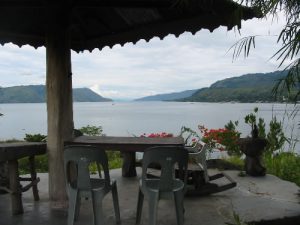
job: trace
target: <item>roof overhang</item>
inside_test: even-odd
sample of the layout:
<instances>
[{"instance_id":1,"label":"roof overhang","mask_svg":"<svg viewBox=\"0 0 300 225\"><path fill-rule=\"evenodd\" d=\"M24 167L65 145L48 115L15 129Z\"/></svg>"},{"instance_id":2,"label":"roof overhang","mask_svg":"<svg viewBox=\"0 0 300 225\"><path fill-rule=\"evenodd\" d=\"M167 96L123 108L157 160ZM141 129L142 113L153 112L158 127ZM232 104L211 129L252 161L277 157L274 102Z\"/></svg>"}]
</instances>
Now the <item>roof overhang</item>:
<instances>
[{"instance_id":1,"label":"roof overhang","mask_svg":"<svg viewBox=\"0 0 300 225\"><path fill-rule=\"evenodd\" d=\"M246 20L262 16L255 9L242 6L231 0L71 0L65 1L51 0L0 0L0 43L3 44L11 42L19 46L27 44L36 48L41 46L45 46L45 38L50 26L54 23L66 23L66 28L69 32L71 43L71 48L77 52L87 50L91 51L96 48L101 49L106 46L112 47L117 44L123 45L129 42L135 43L141 39L148 41L154 37L158 37L162 39L169 34L174 34L176 37L185 32L190 32L194 34L201 29L207 29L212 31L220 26L225 26L229 30L234 27L241 28L241 20ZM61 18L65 18L64 21L53 19L52 11Z\"/></svg>"}]
</instances>

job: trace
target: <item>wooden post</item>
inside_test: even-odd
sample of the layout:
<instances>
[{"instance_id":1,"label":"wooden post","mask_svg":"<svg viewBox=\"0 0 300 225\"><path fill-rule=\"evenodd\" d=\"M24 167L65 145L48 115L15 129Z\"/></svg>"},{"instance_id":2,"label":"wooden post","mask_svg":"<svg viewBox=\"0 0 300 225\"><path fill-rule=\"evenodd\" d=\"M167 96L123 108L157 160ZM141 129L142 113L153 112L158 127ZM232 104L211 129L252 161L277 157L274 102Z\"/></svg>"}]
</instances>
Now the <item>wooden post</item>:
<instances>
[{"instance_id":1,"label":"wooden post","mask_svg":"<svg viewBox=\"0 0 300 225\"><path fill-rule=\"evenodd\" d=\"M53 12L49 12L49 24L46 40L46 49L47 71L46 79L47 91L47 103L48 125L48 129L47 146L49 162L49 196L53 207L67 206L66 205L67 196L63 162L63 157L64 141L72 138L73 126L72 86L71 58L70 43L68 32L68 19L65 11L55 6Z\"/></svg>"},{"instance_id":2,"label":"wooden post","mask_svg":"<svg viewBox=\"0 0 300 225\"><path fill-rule=\"evenodd\" d=\"M135 152L123 152L122 156L123 156L122 174L123 177L135 177L137 175L136 171L135 162Z\"/></svg>"},{"instance_id":3,"label":"wooden post","mask_svg":"<svg viewBox=\"0 0 300 225\"><path fill-rule=\"evenodd\" d=\"M22 196L22 192L20 186L19 178L18 163L17 159L13 160L8 161L8 165L9 169L8 168L9 174L9 187L12 192L11 197L12 211L13 215L22 214L23 212Z\"/></svg>"},{"instance_id":4,"label":"wooden post","mask_svg":"<svg viewBox=\"0 0 300 225\"><path fill-rule=\"evenodd\" d=\"M31 156L28 158L29 162L29 166L31 177L31 182L35 182L38 179L37 176L35 165L35 156ZM34 199L35 201L39 201L39 196L37 184L38 183L34 184L33 184L32 188Z\"/></svg>"}]
</instances>

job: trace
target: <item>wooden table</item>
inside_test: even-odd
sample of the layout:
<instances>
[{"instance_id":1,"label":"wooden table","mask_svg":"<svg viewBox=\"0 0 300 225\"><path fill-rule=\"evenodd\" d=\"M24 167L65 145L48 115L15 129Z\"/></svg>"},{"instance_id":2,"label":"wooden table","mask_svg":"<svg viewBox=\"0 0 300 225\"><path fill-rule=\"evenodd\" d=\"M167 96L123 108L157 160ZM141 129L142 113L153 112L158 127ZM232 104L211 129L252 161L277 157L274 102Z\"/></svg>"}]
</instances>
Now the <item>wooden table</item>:
<instances>
[{"instance_id":1,"label":"wooden table","mask_svg":"<svg viewBox=\"0 0 300 225\"><path fill-rule=\"evenodd\" d=\"M144 152L147 148L157 146L184 146L184 141L182 137L157 138L137 137L122 137L100 136L81 136L65 143L67 145L87 145L100 146L106 150L120 151L123 155L123 159L122 174L123 177L131 177L136 176L135 161L135 152Z\"/></svg>"},{"instance_id":2,"label":"wooden table","mask_svg":"<svg viewBox=\"0 0 300 225\"><path fill-rule=\"evenodd\" d=\"M34 161L34 157L37 155L46 154L46 143L21 142L16 142L14 143L0 143L0 162L8 162L8 169L9 187L8 189L4 187L0 188L7 191L11 194L12 212L14 214L19 214L23 213L22 192L27 190L32 187L33 191L34 198L37 202L39 199L37 184L40 181L36 174ZM30 178L20 178L18 168L18 160L25 157L29 157L29 164L31 176ZM20 181L30 181L30 183L24 187L21 188Z\"/></svg>"}]
</instances>

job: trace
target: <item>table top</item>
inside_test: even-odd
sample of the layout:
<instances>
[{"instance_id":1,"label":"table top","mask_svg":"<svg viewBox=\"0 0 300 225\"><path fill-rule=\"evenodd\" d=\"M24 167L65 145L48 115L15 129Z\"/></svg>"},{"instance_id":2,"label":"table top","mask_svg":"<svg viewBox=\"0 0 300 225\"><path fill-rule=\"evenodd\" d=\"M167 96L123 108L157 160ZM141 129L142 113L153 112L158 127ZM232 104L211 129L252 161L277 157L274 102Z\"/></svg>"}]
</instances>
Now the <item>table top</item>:
<instances>
[{"instance_id":1,"label":"table top","mask_svg":"<svg viewBox=\"0 0 300 225\"><path fill-rule=\"evenodd\" d=\"M140 137L123 137L101 136L81 136L69 141L65 142L65 145L88 145L101 146L106 150L127 151L142 152L146 150L147 148L157 146L171 146L169 145L184 146L184 139L181 137L156 138Z\"/></svg>"},{"instance_id":2,"label":"table top","mask_svg":"<svg viewBox=\"0 0 300 225\"><path fill-rule=\"evenodd\" d=\"M5 161L19 159L24 157L38 155L45 154L46 152L46 143L38 142L14 142L12 143L0 143L0 161Z\"/></svg>"}]
</instances>

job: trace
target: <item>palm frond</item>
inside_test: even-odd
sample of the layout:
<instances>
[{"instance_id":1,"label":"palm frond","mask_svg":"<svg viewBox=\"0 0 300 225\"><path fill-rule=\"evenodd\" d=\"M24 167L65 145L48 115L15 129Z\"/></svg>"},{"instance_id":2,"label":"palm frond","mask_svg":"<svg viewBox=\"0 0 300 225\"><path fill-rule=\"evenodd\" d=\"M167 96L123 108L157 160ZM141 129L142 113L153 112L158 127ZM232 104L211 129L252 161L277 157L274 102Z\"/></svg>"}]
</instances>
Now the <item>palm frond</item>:
<instances>
[{"instance_id":1,"label":"palm frond","mask_svg":"<svg viewBox=\"0 0 300 225\"><path fill-rule=\"evenodd\" d=\"M255 48L255 40L256 36L249 36L241 39L233 45L232 45L228 51L232 50L233 48L233 57L232 59L233 61L237 59L240 55L243 50L244 54L244 58L248 57L250 52L250 50L252 47Z\"/></svg>"}]
</instances>

